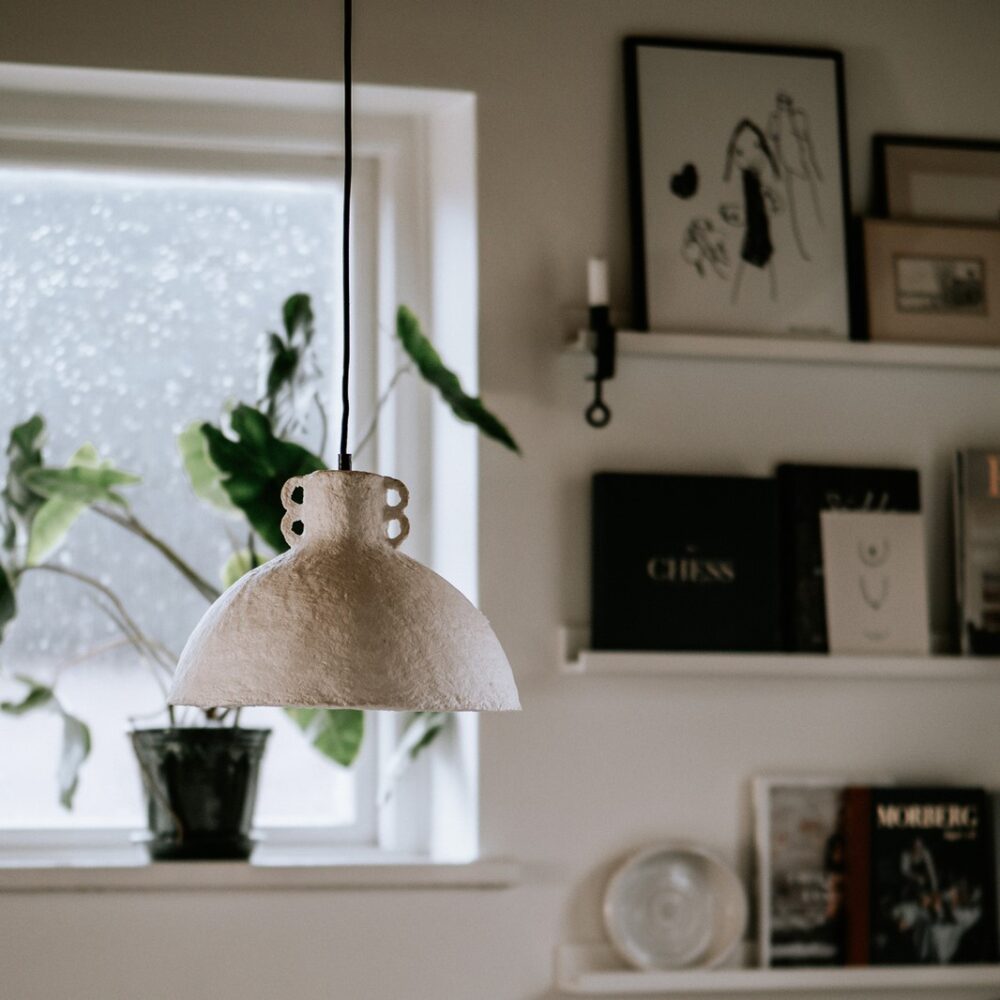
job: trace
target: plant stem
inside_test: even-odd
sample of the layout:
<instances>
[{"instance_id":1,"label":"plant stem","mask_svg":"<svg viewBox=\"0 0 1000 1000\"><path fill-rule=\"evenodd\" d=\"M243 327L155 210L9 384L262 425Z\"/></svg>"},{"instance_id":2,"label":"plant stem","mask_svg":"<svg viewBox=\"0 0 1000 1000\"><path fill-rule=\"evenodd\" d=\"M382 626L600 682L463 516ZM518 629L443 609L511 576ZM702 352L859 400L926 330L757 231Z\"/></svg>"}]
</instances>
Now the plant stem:
<instances>
[{"instance_id":1,"label":"plant stem","mask_svg":"<svg viewBox=\"0 0 1000 1000\"><path fill-rule=\"evenodd\" d=\"M214 602L222 593L198 573L164 541L155 535L132 514L123 514L110 508L95 505L91 508L97 513L141 538L159 551L190 584L209 602Z\"/></svg>"},{"instance_id":2,"label":"plant stem","mask_svg":"<svg viewBox=\"0 0 1000 1000\"><path fill-rule=\"evenodd\" d=\"M118 648L127 645L133 645L132 641L127 636L95 646L60 664L57 669L59 673Z\"/></svg>"},{"instance_id":3,"label":"plant stem","mask_svg":"<svg viewBox=\"0 0 1000 1000\"><path fill-rule=\"evenodd\" d=\"M107 606L95 598L94 603L112 622L121 632L128 643L134 647L140 656L148 660L153 667L157 667L170 678L172 672L169 659L162 658L155 643L138 630L137 625L132 621L123 619L115 609ZM167 698L167 686L160 673L154 670L152 675L154 680L158 685L164 698Z\"/></svg>"},{"instance_id":4,"label":"plant stem","mask_svg":"<svg viewBox=\"0 0 1000 1000\"><path fill-rule=\"evenodd\" d=\"M173 665L170 661L168 652L159 648L157 643L147 638L114 592L98 579L70 568L48 563L42 563L37 565L27 566L21 569L20 573L43 571L71 578L96 590L110 602L118 617L110 615L136 649L145 654L155 663L168 673L172 673Z\"/></svg>"},{"instance_id":5,"label":"plant stem","mask_svg":"<svg viewBox=\"0 0 1000 1000\"><path fill-rule=\"evenodd\" d=\"M321 434L318 452L319 457L323 457L326 449L328 434L328 419L326 411L321 399L319 392L314 393L314 402L320 417L321 425Z\"/></svg>"},{"instance_id":6,"label":"plant stem","mask_svg":"<svg viewBox=\"0 0 1000 1000\"><path fill-rule=\"evenodd\" d=\"M413 370L411 365L407 363L400 366L393 375L387 387L378 399L375 405L372 417L366 429L359 442L355 445L354 452L355 457L360 454L373 436L375 432L381 412L402 376Z\"/></svg>"}]
</instances>

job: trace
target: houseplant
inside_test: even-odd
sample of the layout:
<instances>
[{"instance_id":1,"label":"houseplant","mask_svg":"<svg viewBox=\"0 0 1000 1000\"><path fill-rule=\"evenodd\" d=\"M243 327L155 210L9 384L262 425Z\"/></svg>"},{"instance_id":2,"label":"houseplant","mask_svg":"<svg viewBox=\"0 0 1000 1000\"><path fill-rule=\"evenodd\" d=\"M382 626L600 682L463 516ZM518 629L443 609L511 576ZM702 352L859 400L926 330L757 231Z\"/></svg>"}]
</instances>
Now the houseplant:
<instances>
[{"instance_id":1,"label":"houseplant","mask_svg":"<svg viewBox=\"0 0 1000 1000\"><path fill-rule=\"evenodd\" d=\"M283 512L279 491L287 478L327 467L321 456L298 443L311 412L318 415L325 431L326 420L318 390L320 373L313 351L314 321L309 296L297 293L283 304L281 333L268 334L261 394L254 405L238 403L217 423L197 423L184 429L178 439L185 470L195 495L205 503L244 522L247 543L235 546L221 573L225 586L287 547L278 528ZM156 674L169 675L176 657L145 631L123 601L99 577L64 567L50 558L85 512L104 518L152 546L201 597L212 602L221 592L134 514L126 495L140 480L99 457L91 446L80 447L63 469L49 466L43 454L44 420L37 415L12 430L8 450L9 470L0 508L4 531L0 558L0 635L17 613L17 586L27 572L61 573L90 589L124 638ZM256 771L267 733L240 728L238 711L210 710L199 716L168 710L168 727L135 730L132 739L147 788L153 856L246 856L250 846L248 835ZM465 394L456 376L446 368L405 306L397 314L397 334L407 361L390 385L407 369L415 368L461 418L516 452L518 448L504 426L476 399ZM20 677L27 688L21 700L0 705L5 712L18 715L46 708L62 715L64 739L59 781L61 802L69 809L92 740L87 725L66 709L53 687L30 677ZM289 714L318 752L346 767L355 759L363 738L364 714L354 710L289 709ZM400 760L412 758L431 742L447 718L438 713L418 713L410 718L400 746ZM377 413L357 449L361 451L373 431Z\"/></svg>"}]
</instances>

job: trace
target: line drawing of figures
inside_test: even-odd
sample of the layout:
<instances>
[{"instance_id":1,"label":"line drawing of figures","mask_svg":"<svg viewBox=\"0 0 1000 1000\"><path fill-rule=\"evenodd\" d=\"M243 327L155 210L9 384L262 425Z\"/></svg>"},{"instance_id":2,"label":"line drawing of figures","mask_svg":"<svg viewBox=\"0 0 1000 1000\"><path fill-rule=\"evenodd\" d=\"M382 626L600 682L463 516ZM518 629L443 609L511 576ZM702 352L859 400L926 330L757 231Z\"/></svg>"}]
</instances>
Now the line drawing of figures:
<instances>
[{"instance_id":1,"label":"line drawing of figures","mask_svg":"<svg viewBox=\"0 0 1000 1000\"><path fill-rule=\"evenodd\" d=\"M730 262L724 234L716 230L713 220L703 216L693 218L685 230L681 245L681 255L684 260L695 268L700 276L704 277L709 267L721 279L728 281Z\"/></svg>"},{"instance_id":2,"label":"line drawing of figures","mask_svg":"<svg viewBox=\"0 0 1000 1000\"><path fill-rule=\"evenodd\" d=\"M775 156L781 168L792 231L801 257L806 261L811 260L802 235L795 195L795 179L808 184L817 221L821 229L825 228L819 195L819 185L824 179L812 140L808 113L786 91L778 91L775 100L775 107L768 119L766 130Z\"/></svg>"},{"instance_id":3,"label":"line drawing of figures","mask_svg":"<svg viewBox=\"0 0 1000 1000\"><path fill-rule=\"evenodd\" d=\"M743 227L744 233L740 256L736 266L730 300L735 304L738 300L746 264L768 272L771 300L777 301L777 280L774 264L774 245L771 238L770 214L780 211L781 204L777 195L764 179L768 168L775 180L780 180L781 172L778 163L762 130L751 119L743 118L737 123L728 142L723 180L727 182L731 178L734 167L740 171L743 199L742 206L728 202L720 206L719 213L728 224Z\"/></svg>"}]
</instances>

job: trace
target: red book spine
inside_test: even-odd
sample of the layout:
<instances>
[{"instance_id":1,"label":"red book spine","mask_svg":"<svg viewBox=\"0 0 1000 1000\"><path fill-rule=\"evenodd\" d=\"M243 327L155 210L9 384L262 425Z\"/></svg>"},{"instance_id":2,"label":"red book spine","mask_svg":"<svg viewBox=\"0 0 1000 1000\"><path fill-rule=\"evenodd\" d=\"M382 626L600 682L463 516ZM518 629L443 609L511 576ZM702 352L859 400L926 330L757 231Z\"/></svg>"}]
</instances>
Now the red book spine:
<instances>
[{"instance_id":1,"label":"red book spine","mask_svg":"<svg viewBox=\"0 0 1000 1000\"><path fill-rule=\"evenodd\" d=\"M871 930L871 848L872 796L871 789L866 787L851 787L845 790L844 811L845 871L845 903L846 935L845 964L854 966L870 964Z\"/></svg>"}]
</instances>

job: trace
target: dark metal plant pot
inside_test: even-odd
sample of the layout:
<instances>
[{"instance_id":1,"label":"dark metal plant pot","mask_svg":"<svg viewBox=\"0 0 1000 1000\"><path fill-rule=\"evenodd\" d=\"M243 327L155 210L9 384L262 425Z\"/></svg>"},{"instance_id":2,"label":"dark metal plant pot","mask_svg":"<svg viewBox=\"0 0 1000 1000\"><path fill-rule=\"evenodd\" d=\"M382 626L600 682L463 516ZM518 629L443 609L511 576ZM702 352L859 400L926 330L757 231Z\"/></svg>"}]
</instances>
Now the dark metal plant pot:
<instances>
[{"instance_id":1,"label":"dark metal plant pot","mask_svg":"<svg viewBox=\"0 0 1000 1000\"><path fill-rule=\"evenodd\" d=\"M211 859L248 859L252 850L251 830L260 764L270 730L235 728L172 728L135 730L130 734L146 792L151 856L154 860Z\"/></svg>"}]
</instances>

